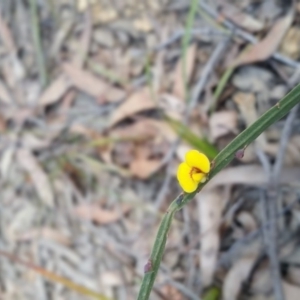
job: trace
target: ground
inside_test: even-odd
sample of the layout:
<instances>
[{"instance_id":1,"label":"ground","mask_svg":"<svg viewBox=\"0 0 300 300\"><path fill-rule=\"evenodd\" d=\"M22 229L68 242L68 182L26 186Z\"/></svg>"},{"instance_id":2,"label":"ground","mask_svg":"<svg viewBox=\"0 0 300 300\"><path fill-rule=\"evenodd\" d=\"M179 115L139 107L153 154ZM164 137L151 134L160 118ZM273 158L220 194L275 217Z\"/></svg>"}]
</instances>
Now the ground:
<instances>
[{"instance_id":1,"label":"ground","mask_svg":"<svg viewBox=\"0 0 300 300\"><path fill-rule=\"evenodd\" d=\"M161 219L171 202L182 192L176 178L177 167L188 150L196 149L206 154L210 160L241 132L273 106L280 108L279 101L298 84L300 77L300 4L295 1L237 1L129 0L108 1L104 0L5 0L0 3L0 266L0 300L16 300L136 299L144 273L151 268L150 254ZM300 272L299 240L300 116L297 106L290 114L271 126L252 143L243 145L229 166L217 174L193 200L176 214L170 230L164 256L150 299L226 299L277 299L295 300L299 298Z\"/></svg>"}]
</instances>

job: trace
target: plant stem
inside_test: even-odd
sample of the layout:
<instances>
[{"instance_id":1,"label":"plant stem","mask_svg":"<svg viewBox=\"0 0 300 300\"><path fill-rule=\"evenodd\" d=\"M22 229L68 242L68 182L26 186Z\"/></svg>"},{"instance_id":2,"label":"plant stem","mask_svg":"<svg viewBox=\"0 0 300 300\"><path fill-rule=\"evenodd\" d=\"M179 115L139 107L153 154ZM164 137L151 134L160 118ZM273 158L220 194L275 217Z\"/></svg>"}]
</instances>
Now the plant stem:
<instances>
[{"instance_id":1,"label":"plant stem","mask_svg":"<svg viewBox=\"0 0 300 300\"><path fill-rule=\"evenodd\" d=\"M241 149L244 149L252 142L263 132L270 126L287 114L296 104L300 103L300 84L299 84L279 102L265 113L255 122L241 133L219 153L212 163L212 169L208 176L208 180L204 183L200 184L195 192L188 194L181 194L171 203L168 210L162 220L155 240L150 259L152 269L148 272L144 276L138 297L138 300L148 300L152 289L156 275L158 271L163 255L166 243L167 237L175 212L179 210L194 198L194 197L205 185L211 179L220 171L229 164L234 157L236 152Z\"/></svg>"}]
</instances>

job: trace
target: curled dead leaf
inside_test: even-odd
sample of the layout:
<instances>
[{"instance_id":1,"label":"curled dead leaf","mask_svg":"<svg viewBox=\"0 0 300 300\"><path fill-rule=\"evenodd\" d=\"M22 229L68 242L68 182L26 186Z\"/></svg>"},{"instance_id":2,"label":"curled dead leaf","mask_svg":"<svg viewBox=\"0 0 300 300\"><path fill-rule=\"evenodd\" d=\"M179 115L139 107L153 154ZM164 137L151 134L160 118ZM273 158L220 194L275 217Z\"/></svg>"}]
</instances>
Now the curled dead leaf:
<instances>
[{"instance_id":1,"label":"curled dead leaf","mask_svg":"<svg viewBox=\"0 0 300 300\"><path fill-rule=\"evenodd\" d=\"M209 120L210 134L212 141L214 141L218 138L227 134L232 133L237 133L237 126L238 116L236 112L237 111L227 111L223 110L225 111L216 112L212 114Z\"/></svg>"},{"instance_id":2,"label":"curled dead leaf","mask_svg":"<svg viewBox=\"0 0 300 300\"><path fill-rule=\"evenodd\" d=\"M199 219L201 231L201 245L200 252L201 274L202 286L205 287L209 286L212 283L213 277L216 267L220 241L219 232L219 227L221 223L222 209L222 200L223 200L221 192L215 189L213 190L203 191L197 196L198 200L199 214Z\"/></svg>"},{"instance_id":3,"label":"curled dead leaf","mask_svg":"<svg viewBox=\"0 0 300 300\"><path fill-rule=\"evenodd\" d=\"M260 21L252 16L241 11L234 5L229 4L231 3L222 2L221 13L228 19L242 28L252 32L256 32L261 30L264 28L264 24Z\"/></svg>"},{"instance_id":4,"label":"curled dead leaf","mask_svg":"<svg viewBox=\"0 0 300 300\"><path fill-rule=\"evenodd\" d=\"M32 180L32 184L33 184L40 199L48 206L53 207L54 203L54 197L53 193L48 177L43 169L33 154L27 149L22 148L16 151L17 160L20 165L30 176Z\"/></svg>"},{"instance_id":5,"label":"curled dead leaf","mask_svg":"<svg viewBox=\"0 0 300 300\"><path fill-rule=\"evenodd\" d=\"M157 128L152 124L152 119L145 118L137 121L134 124L122 127L111 130L109 136L113 138L114 139L135 140L139 141L146 140L153 138L154 136L159 134L159 132Z\"/></svg>"},{"instance_id":6,"label":"curled dead leaf","mask_svg":"<svg viewBox=\"0 0 300 300\"><path fill-rule=\"evenodd\" d=\"M108 223L113 223L119 220L127 213L132 209L132 207L126 204L120 204L120 206L113 209L112 210L103 208L98 205L94 204L81 204L76 207L74 211L74 214L79 217L83 219L93 221L101 225L110 224Z\"/></svg>"},{"instance_id":7,"label":"curled dead leaf","mask_svg":"<svg viewBox=\"0 0 300 300\"><path fill-rule=\"evenodd\" d=\"M254 62L263 61L267 59L275 52L284 36L286 32L290 26L293 20L293 12L292 10L282 18L278 19L265 38L260 41L256 44L249 47L248 51L243 51L239 57L232 63L231 67L236 67L241 65L253 63Z\"/></svg>"},{"instance_id":8,"label":"curled dead leaf","mask_svg":"<svg viewBox=\"0 0 300 300\"><path fill-rule=\"evenodd\" d=\"M148 178L156 172L158 171L162 164L161 160L155 159L149 159L141 157L139 159L139 157L137 158L131 162L130 166L130 170L131 174L141 179L146 179Z\"/></svg>"},{"instance_id":9,"label":"curled dead leaf","mask_svg":"<svg viewBox=\"0 0 300 300\"><path fill-rule=\"evenodd\" d=\"M38 104L41 106L46 106L54 103L60 100L69 89L70 89L72 85L69 79L64 75L61 75L51 83L43 92L39 100Z\"/></svg>"},{"instance_id":10,"label":"curled dead leaf","mask_svg":"<svg viewBox=\"0 0 300 300\"><path fill-rule=\"evenodd\" d=\"M19 235L16 239L18 241L28 241L43 238L52 240L60 244L67 246L69 246L71 242L69 238L64 234L56 229L49 227L42 227L44 228L33 229L23 233Z\"/></svg>"},{"instance_id":11,"label":"curled dead leaf","mask_svg":"<svg viewBox=\"0 0 300 300\"><path fill-rule=\"evenodd\" d=\"M180 99L184 101L186 97L185 93L186 93L185 89L186 89L185 83L187 83L190 81L193 71L195 63L196 54L196 50L197 48L196 44L192 44L187 50L186 52L186 56L185 61L183 57L178 60L175 70L174 75L173 90L173 94ZM184 66L185 68L185 74L184 71Z\"/></svg>"},{"instance_id":12,"label":"curled dead leaf","mask_svg":"<svg viewBox=\"0 0 300 300\"><path fill-rule=\"evenodd\" d=\"M252 124L258 119L258 115L255 104L256 104L256 99L254 95L255 94L249 93L239 92L235 94L233 98L235 103L237 104L240 111L248 127ZM264 132L257 138L255 143L257 143L261 149L265 149L267 146L267 141L265 133Z\"/></svg>"},{"instance_id":13,"label":"curled dead leaf","mask_svg":"<svg viewBox=\"0 0 300 300\"><path fill-rule=\"evenodd\" d=\"M12 104L12 98L7 88L4 83L0 80L0 101L4 103L5 104Z\"/></svg>"},{"instance_id":14,"label":"curled dead leaf","mask_svg":"<svg viewBox=\"0 0 300 300\"><path fill-rule=\"evenodd\" d=\"M125 119L135 114L146 110L153 109L157 106L155 101L152 97L150 90L147 87L142 89L135 92L126 99L113 113L110 120L110 126L112 126Z\"/></svg>"},{"instance_id":15,"label":"curled dead leaf","mask_svg":"<svg viewBox=\"0 0 300 300\"><path fill-rule=\"evenodd\" d=\"M243 283L248 277L251 271L256 260L256 256L251 256L253 257L248 257L242 258L236 261L226 276L223 287L223 299L226 300L233 300L238 299L238 296Z\"/></svg>"},{"instance_id":16,"label":"curled dead leaf","mask_svg":"<svg viewBox=\"0 0 300 300\"><path fill-rule=\"evenodd\" d=\"M268 178L265 173L262 167L258 165L244 165L240 166L227 168L218 173L212 180L207 183L203 190L213 188L220 185L245 184L243 185L262 186L268 183ZM280 184L286 184L299 186L300 169L296 167L290 167L288 168L283 168L281 173L280 180Z\"/></svg>"},{"instance_id":17,"label":"curled dead leaf","mask_svg":"<svg viewBox=\"0 0 300 300\"><path fill-rule=\"evenodd\" d=\"M89 95L98 99L103 98L103 101L112 102L119 101L124 98L125 92L118 88L114 87L103 80L95 76L91 73L73 64L65 63L63 67L64 72L71 81L73 85L82 91Z\"/></svg>"}]
</instances>

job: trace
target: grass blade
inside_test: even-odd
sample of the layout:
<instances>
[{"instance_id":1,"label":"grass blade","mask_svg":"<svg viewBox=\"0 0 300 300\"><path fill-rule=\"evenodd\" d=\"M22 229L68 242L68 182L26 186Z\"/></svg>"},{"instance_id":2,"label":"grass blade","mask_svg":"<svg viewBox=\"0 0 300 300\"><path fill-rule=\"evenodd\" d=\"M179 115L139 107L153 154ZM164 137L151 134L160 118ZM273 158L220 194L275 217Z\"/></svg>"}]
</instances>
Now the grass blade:
<instances>
[{"instance_id":1,"label":"grass blade","mask_svg":"<svg viewBox=\"0 0 300 300\"><path fill-rule=\"evenodd\" d=\"M171 127L178 135L180 137L196 149L202 152L206 155L211 159L213 159L217 156L218 152L218 150L211 144L205 139L201 139L190 130L187 126L176 120L169 118L171 117L166 117L167 122Z\"/></svg>"}]
</instances>

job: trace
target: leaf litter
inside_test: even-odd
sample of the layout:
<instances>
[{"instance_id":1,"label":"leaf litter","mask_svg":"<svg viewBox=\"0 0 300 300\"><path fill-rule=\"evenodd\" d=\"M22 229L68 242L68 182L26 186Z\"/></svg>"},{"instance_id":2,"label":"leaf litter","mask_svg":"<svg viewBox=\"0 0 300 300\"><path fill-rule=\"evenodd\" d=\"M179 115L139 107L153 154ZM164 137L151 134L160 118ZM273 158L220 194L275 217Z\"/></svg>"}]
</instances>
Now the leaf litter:
<instances>
[{"instance_id":1,"label":"leaf litter","mask_svg":"<svg viewBox=\"0 0 300 300\"><path fill-rule=\"evenodd\" d=\"M38 17L40 28L38 49L31 36L37 32L28 18L30 2L17 2L13 11L7 4L0 4L0 75L1 136L0 140L1 206L0 236L3 249L58 275L62 274L72 280L105 295L103 299L135 299L161 217L170 203L180 191L175 178L177 165L188 150L194 148L206 153L211 159L240 132L247 127L291 89L291 82L298 82L293 67L297 68L300 50L299 35L299 8L249 1L219 3L215 18L206 9L195 18L185 60L182 56L181 39L185 29L189 6L181 1L79 1L53 2L51 7L44 1L38 1ZM269 299L265 292L272 293L268 259L258 262L264 253L264 245L260 237L262 226L258 193L268 185L268 178L257 157L255 147L259 147L272 161L276 159L284 118L260 136L253 145L245 145L232 164L218 174L214 178L188 207L176 215L168 239L163 267L158 273L156 288L150 299L198 299L217 286L224 299ZM280 265L288 270L280 275L287 300L297 299L299 292L299 258L297 254L299 219L299 185L300 121L297 115L280 174L280 196L278 200L278 246ZM4 260L0 292L2 299L82 299L72 289L72 285L54 277L46 284L37 284L41 275L28 276L29 268ZM194 89L215 48L228 33L232 36L228 50L219 54L218 63L210 67L210 74L191 112L187 114L190 93L185 92L185 82L190 92ZM234 68L216 104L209 103L229 65ZM45 88L40 85L37 55L42 50L49 82ZM258 42L245 51L241 48L257 38ZM278 55L285 58L279 63L271 58ZM232 33L225 27L230 21Z\"/></svg>"}]
</instances>

